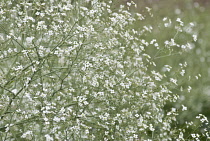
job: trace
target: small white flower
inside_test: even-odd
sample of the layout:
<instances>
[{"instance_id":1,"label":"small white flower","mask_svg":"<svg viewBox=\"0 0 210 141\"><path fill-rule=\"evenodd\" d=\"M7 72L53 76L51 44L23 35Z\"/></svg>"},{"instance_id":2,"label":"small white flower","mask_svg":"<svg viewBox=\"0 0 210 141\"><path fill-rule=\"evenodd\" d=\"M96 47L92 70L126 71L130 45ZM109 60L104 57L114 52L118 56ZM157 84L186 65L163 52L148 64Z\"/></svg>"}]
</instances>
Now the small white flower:
<instances>
[{"instance_id":1,"label":"small white flower","mask_svg":"<svg viewBox=\"0 0 210 141\"><path fill-rule=\"evenodd\" d=\"M53 141L54 139L48 134L45 135L46 141Z\"/></svg>"},{"instance_id":2,"label":"small white flower","mask_svg":"<svg viewBox=\"0 0 210 141\"><path fill-rule=\"evenodd\" d=\"M182 106L182 111L186 111L187 109L187 107L183 105Z\"/></svg>"},{"instance_id":3,"label":"small white flower","mask_svg":"<svg viewBox=\"0 0 210 141\"><path fill-rule=\"evenodd\" d=\"M17 89L13 89L12 92L15 94L17 94L18 90Z\"/></svg>"},{"instance_id":4,"label":"small white flower","mask_svg":"<svg viewBox=\"0 0 210 141\"><path fill-rule=\"evenodd\" d=\"M180 73L181 76L184 76L185 72L185 70L182 70Z\"/></svg>"},{"instance_id":5,"label":"small white flower","mask_svg":"<svg viewBox=\"0 0 210 141\"><path fill-rule=\"evenodd\" d=\"M58 122L60 122L60 118L56 117L54 117L53 121Z\"/></svg>"},{"instance_id":6,"label":"small white flower","mask_svg":"<svg viewBox=\"0 0 210 141\"><path fill-rule=\"evenodd\" d=\"M170 81L176 85L177 85L177 79L171 78L170 77Z\"/></svg>"},{"instance_id":7,"label":"small white flower","mask_svg":"<svg viewBox=\"0 0 210 141\"><path fill-rule=\"evenodd\" d=\"M27 37L26 40L27 43L30 44L31 44L33 40L35 37Z\"/></svg>"},{"instance_id":8,"label":"small white flower","mask_svg":"<svg viewBox=\"0 0 210 141\"><path fill-rule=\"evenodd\" d=\"M197 40L197 35L193 34L195 35L192 36L194 41L196 42Z\"/></svg>"},{"instance_id":9,"label":"small white flower","mask_svg":"<svg viewBox=\"0 0 210 141\"><path fill-rule=\"evenodd\" d=\"M187 89L189 93L192 89L192 87L190 86L188 86L188 89Z\"/></svg>"},{"instance_id":10,"label":"small white flower","mask_svg":"<svg viewBox=\"0 0 210 141\"><path fill-rule=\"evenodd\" d=\"M165 17L164 16L163 21L166 21L167 19L167 17Z\"/></svg>"},{"instance_id":11,"label":"small white flower","mask_svg":"<svg viewBox=\"0 0 210 141\"><path fill-rule=\"evenodd\" d=\"M149 129L152 131L156 130L154 129L152 124L149 124Z\"/></svg>"},{"instance_id":12,"label":"small white flower","mask_svg":"<svg viewBox=\"0 0 210 141\"><path fill-rule=\"evenodd\" d=\"M139 117L139 114L135 114L135 117Z\"/></svg>"},{"instance_id":13,"label":"small white flower","mask_svg":"<svg viewBox=\"0 0 210 141\"><path fill-rule=\"evenodd\" d=\"M192 137L195 138L196 138L196 135L195 134L191 134Z\"/></svg>"},{"instance_id":14,"label":"small white flower","mask_svg":"<svg viewBox=\"0 0 210 141\"><path fill-rule=\"evenodd\" d=\"M32 131L28 131L24 133L23 134L21 137L22 138L31 139L32 133Z\"/></svg>"}]
</instances>

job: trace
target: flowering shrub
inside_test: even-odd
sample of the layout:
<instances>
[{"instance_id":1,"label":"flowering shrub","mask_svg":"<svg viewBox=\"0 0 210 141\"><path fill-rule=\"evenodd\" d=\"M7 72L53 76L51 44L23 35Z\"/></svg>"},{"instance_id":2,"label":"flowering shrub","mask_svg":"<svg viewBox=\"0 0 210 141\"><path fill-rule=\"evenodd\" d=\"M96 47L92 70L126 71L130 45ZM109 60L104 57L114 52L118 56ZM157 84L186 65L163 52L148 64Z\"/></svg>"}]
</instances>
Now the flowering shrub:
<instances>
[{"instance_id":1,"label":"flowering shrub","mask_svg":"<svg viewBox=\"0 0 210 141\"><path fill-rule=\"evenodd\" d=\"M180 91L191 92L191 85L184 88L180 85L183 79L188 77L185 72L187 61L180 62L178 68L173 68L167 64L160 64L159 59L169 56L186 54L193 48L197 38L193 23L184 23L179 17L174 21L166 17L156 26L144 24L147 17L154 18L150 8L146 7L147 13L142 14L129 11L130 6L137 6L132 2L116 8L113 1L103 2L97 0L87 1L80 1L56 0L33 2L29 0L24 1L20 0L16 1L9 1L1 2L0 39L1 46L0 63L0 87L1 93L0 114L0 134L1 140L98 140L175 140L209 138L208 121L206 117L201 114L194 118L199 118L197 123L187 121L181 125L177 120L178 114L187 110L185 106L166 108L166 103L177 102ZM161 30L169 30L168 38L162 43L152 35L156 33L161 34ZM157 65L161 65L162 70L155 69Z\"/></svg>"}]
</instances>

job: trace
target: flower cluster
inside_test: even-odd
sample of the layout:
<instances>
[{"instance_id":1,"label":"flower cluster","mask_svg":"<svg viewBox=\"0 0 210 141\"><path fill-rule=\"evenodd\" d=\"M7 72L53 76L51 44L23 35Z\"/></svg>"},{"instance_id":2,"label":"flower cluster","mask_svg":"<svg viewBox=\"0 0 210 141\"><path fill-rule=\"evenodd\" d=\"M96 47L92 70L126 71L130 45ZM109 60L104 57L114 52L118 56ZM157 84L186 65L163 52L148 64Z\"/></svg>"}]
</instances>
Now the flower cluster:
<instances>
[{"instance_id":1,"label":"flower cluster","mask_svg":"<svg viewBox=\"0 0 210 141\"><path fill-rule=\"evenodd\" d=\"M84 1L55 0L34 2L29 0L8 0L0 4L1 9L0 22L0 42L1 46L0 63L0 103L0 136L2 140L45 140L49 141L58 140L139 140L171 140L175 139L182 140L188 133L183 129L174 126L177 122L177 116L180 110L175 108L165 109L165 105L169 102L176 102L179 96L175 89L180 89L179 79L186 75L185 70L186 66L183 62L179 69L173 68L167 64L162 65L162 70L156 70L159 59L191 50L198 36L193 32L193 23L185 24L179 17L175 21L165 18L159 25L163 30L174 29L174 35L162 42L155 38L151 39L153 32L158 32L156 28L151 25L145 25L143 21L148 19L142 14L129 12L129 7L136 4L129 3L116 9L114 1L102 2L98 0ZM201 135L197 133L190 134L194 139L203 136L208 137L208 130L204 130ZM146 8L149 16L153 17L150 8ZM184 39L177 40L177 34L183 35ZM183 105L180 109L184 112L188 108ZM202 121L206 121L205 117L199 116ZM191 86L184 89L190 92ZM193 38L186 42L187 38ZM172 69L175 74L171 73Z\"/></svg>"}]
</instances>

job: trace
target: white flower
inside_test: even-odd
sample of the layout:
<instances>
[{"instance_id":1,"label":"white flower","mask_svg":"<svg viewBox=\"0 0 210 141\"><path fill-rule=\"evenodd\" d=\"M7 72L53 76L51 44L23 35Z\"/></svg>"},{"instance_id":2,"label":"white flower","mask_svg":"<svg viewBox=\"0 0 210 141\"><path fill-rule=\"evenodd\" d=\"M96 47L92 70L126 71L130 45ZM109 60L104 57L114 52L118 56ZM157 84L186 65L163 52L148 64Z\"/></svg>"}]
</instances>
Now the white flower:
<instances>
[{"instance_id":1,"label":"white flower","mask_svg":"<svg viewBox=\"0 0 210 141\"><path fill-rule=\"evenodd\" d=\"M149 129L152 131L156 130L154 129L152 124L149 124Z\"/></svg>"},{"instance_id":2,"label":"white flower","mask_svg":"<svg viewBox=\"0 0 210 141\"><path fill-rule=\"evenodd\" d=\"M181 76L184 76L185 72L185 70L182 70L180 73Z\"/></svg>"},{"instance_id":3,"label":"white flower","mask_svg":"<svg viewBox=\"0 0 210 141\"><path fill-rule=\"evenodd\" d=\"M192 87L190 86L188 86L188 89L187 89L189 93L192 89Z\"/></svg>"},{"instance_id":4,"label":"white flower","mask_svg":"<svg viewBox=\"0 0 210 141\"><path fill-rule=\"evenodd\" d=\"M176 85L177 85L177 79L171 78L170 77L170 81Z\"/></svg>"},{"instance_id":5,"label":"white flower","mask_svg":"<svg viewBox=\"0 0 210 141\"><path fill-rule=\"evenodd\" d=\"M21 137L21 138L32 139L32 131L28 131L24 133L23 133Z\"/></svg>"},{"instance_id":6,"label":"white flower","mask_svg":"<svg viewBox=\"0 0 210 141\"><path fill-rule=\"evenodd\" d=\"M33 40L35 37L26 37L26 43L31 44Z\"/></svg>"},{"instance_id":7,"label":"white flower","mask_svg":"<svg viewBox=\"0 0 210 141\"><path fill-rule=\"evenodd\" d=\"M54 139L48 134L45 135L46 141L53 141Z\"/></svg>"},{"instance_id":8,"label":"white flower","mask_svg":"<svg viewBox=\"0 0 210 141\"><path fill-rule=\"evenodd\" d=\"M13 89L12 92L15 94L17 94L18 90L17 89Z\"/></svg>"},{"instance_id":9,"label":"white flower","mask_svg":"<svg viewBox=\"0 0 210 141\"><path fill-rule=\"evenodd\" d=\"M58 122L60 122L60 118L56 117L54 117L53 121Z\"/></svg>"},{"instance_id":10,"label":"white flower","mask_svg":"<svg viewBox=\"0 0 210 141\"><path fill-rule=\"evenodd\" d=\"M135 114L135 117L139 117L139 114Z\"/></svg>"},{"instance_id":11,"label":"white flower","mask_svg":"<svg viewBox=\"0 0 210 141\"><path fill-rule=\"evenodd\" d=\"M196 138L196 135L195 134L191 134L192 137L195 138Z\"/></svg>"},{"instance_id":12,"label":"white flower","mask_svg":"<svg viewBox=\"0 0 210 141\"><path fill-rule=\"evenodd\" d=\"M186 111L187 109L187 107L183 105L182 106L182 111Z\"/></svg>"},{"instance_id":13,"label":"white flower","mask_svg":"<svg viewBox=\"0 0 210 141\"><path fill-rule=\"evenodd\" d=\"M194 34L193 36L193 40L196 41L197 41L197 35Z\"/></svg>"},{"instance_id":14,"label":"white flower","mask_svg":"<svg viewBox=\"0 0 210 141\"><path fill-rule=\"evenodd\" d=\"M165 21L169 18L165 17L164 16L163 21Z\"/></svg>"}]
</instances>

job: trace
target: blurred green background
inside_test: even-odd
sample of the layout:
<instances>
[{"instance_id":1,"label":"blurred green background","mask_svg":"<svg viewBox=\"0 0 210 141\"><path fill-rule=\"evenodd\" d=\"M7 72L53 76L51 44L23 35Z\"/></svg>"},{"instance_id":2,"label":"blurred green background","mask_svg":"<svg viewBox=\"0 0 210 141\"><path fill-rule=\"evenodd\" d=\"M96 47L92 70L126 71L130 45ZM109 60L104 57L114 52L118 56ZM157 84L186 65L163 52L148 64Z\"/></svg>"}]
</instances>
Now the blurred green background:
<instances>
[{"instance_id":1,"label":"blurred green background","mask_svg":"<svg viewBox=\"0 0 210 141\"><path fill-rule=\"evenodd\" d=\"M149 7L152 8L153 18L146 19L147 24L157 28L157 32L153 32L152 36L164 42L168 37L168 41L174 35L174 31L170 32L162 30L158 31L158 23L161 22L164 17L167 17L175 21L179 16L184 23L188 23L192 22L196 25L195 27L198 37L198 39L193 50L185 54L179 55L175 55L162 58L156 60L158 70L161 70L164 64L168 64L174 68L178 67L180 63L188 62L188 65L186 69L186 74L191 76L191 78L183 77L179 86L186 87L189 85L192 87L192 91L188 94L185 90L181 93L178 93L181 98L178 103L168 104L165 108L173 107L171 106L179 107L183 104L188 107L188 111L180 115L179 119L182 123L187 120L192 120L200 113L206 115L210 121L210 40L210 1L208 0L160 0L133 0L137 4L137 8L132 7L131 11L137 11L140 13L147 13L145 7ZM197 80L195 77L200 73L202 77ZM114 4L120 5L123 1L119 0ZM132 2L129 0L125 0L122 3L126 5L126 2ZM178 35L177 40L183 37Z\"/></svg>"}]
</instances>

